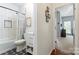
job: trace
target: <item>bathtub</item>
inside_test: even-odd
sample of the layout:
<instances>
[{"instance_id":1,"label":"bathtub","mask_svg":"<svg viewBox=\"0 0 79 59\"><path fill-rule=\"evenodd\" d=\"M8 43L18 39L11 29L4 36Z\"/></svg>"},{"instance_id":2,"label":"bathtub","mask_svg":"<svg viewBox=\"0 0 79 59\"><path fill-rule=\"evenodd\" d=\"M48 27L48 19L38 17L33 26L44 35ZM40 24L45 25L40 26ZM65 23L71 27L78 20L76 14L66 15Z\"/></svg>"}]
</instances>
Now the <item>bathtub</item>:
<instances>
[{"instance_id":1,"label":"bathtub","mask_svg":"<svg viewBox=\"0 0 79 59\"><path fill-rule=\"evenodd\" d=\"M15 39L0 39L0 54L1 54L12 49L16 47L16 45L14 43Z\"/></svg>"}]
</instances>

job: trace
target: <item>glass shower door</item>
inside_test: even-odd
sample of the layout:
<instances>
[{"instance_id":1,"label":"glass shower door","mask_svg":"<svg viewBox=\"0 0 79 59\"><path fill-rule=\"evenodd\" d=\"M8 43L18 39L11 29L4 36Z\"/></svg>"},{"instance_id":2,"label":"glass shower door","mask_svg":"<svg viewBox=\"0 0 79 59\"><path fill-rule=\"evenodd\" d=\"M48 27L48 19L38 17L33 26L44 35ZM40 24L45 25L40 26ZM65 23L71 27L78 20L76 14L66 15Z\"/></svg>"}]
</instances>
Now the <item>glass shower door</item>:
<instances>
[{"instance_id":1,"label":"glass shower door","mask_svg":"<svg viewBox=\"0 0 79 59\"><path fill-rule=\"evenodd\" d=\"M17 13L13 11L0 7L0 54L1 54L9 50L14 48L15 46L15 44L14 43L17 38L17 37L18 33L17 35L18 31L18 28L17 23L18 25L17 21L18 21Z\"/></svg>"}]
</instances>

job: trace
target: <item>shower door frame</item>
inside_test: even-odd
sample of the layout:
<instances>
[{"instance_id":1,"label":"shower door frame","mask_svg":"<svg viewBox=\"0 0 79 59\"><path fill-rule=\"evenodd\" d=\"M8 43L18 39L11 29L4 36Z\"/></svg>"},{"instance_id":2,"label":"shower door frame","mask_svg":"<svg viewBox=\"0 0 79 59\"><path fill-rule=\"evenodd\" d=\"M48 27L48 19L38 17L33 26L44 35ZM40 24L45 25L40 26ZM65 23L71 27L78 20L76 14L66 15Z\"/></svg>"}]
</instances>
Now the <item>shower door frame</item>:
<instances>
[{"instance_id":1,"label":"shower door frame","mask_svg":"<svg viewBox=\"0 0 79 59\"><path fill-rule=\"evenodd\" d=\"M21 39L19 35L20 35L19 32L20 34L19 23L19 14L21 14L25 16L27 15L24 13L22 13L18 11L12 9L4 6L0 6L0 8L6 9L14 12L17 14L17 28L19 28L15 31L17 31L16 36L17 34L16 39L18 39L16 40Z\"/></svg>"}]
</instances>

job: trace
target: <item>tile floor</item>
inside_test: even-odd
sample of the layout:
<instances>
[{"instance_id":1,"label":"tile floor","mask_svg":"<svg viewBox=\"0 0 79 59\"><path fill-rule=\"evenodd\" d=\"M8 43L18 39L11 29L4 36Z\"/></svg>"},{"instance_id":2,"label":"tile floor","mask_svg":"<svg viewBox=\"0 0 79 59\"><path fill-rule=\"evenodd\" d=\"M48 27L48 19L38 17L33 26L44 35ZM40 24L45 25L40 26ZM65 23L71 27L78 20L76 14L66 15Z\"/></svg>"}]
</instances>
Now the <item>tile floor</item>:
<instances>
[{"instance_id":1,"label":"tile floor","mask_svg":"<svg viewBox=\"0 0 79 59\"><path fill-rule=\"evenodd\" d=\"M26 49L23 50L19 52L16 52L16 48L13 49L1 54L2 55L33 55L29 53L26 53Z\"/></svg>"}]
</instances>

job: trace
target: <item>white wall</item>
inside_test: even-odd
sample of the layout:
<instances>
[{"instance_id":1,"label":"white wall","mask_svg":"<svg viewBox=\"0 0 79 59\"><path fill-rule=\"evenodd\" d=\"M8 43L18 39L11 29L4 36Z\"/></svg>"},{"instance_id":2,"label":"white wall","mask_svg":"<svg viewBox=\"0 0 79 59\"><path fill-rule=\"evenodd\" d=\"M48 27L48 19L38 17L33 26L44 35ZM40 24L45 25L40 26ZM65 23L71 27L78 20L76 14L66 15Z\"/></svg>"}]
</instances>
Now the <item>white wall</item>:
<instances>
[{"instance_id":1,"label":"white wall","mask_svg":"<svg viewBox=\"0 0 79 59\"><path fill-rule=\"evenodd\" d=\"M73 16L73 5L72 4L68 4L68 5L61 6L57 8L58 10L59 11L60 11L61 16Z\"/></svg>"},{"instance_id":2,"label":"white wall","mask_svg":"<svg viewBox=\"0 0 79 59\"><path fill-rule=\"evenodd\" d=\"M26 11L26 19L27 21L29 16L31 20L31 26L29 26L31 27L27 26L26 32L34 32L35 27L34 26L35 22L34 19L35 21L34 16L35 15L34 8L34 4L32 3L28 3L25 5Z\"/></svg>"},{"instance_id":3,"label":"white wall","mask_svg":"<svg viewBox=\"0 0 79 59\"><path fill-rule=\"evenodd\" d=\"M37 36L37 4L33 3L27 3L27 5L26 3L24 7L26 8L26 12L25 10L26 14L26 20L29 20L28 17L32 18L30 19L31 21L31 26L27 26L27 23L26 26L26 31L25 36L29 31L30 33L28 34L33 33L33 38L34 36L33 43L33 54L36 55L37 55L37 39L38 41ZM26 37L27 37L27 36L26 35Z\"/></svg>"},{"instance_id":4,"label":"white wall","mask_svg":"<svg viewBox=\"0 0 79 59\"><path fill-rule=\"evenodd\" d=\"M54 26L51 26L52 20L52 5L50 4L45 3L41 4L43 3L38 3L37 6L37 54L40 55L45 55L50 54L51 49L53 49L53 40L52 36L53 38L52 31L53 29L50 28ZM45 11L47 6L49 6L51 15L51 19L50 19L49 23L46 23L45 16Z\"/></svg>"}]
</instances>

